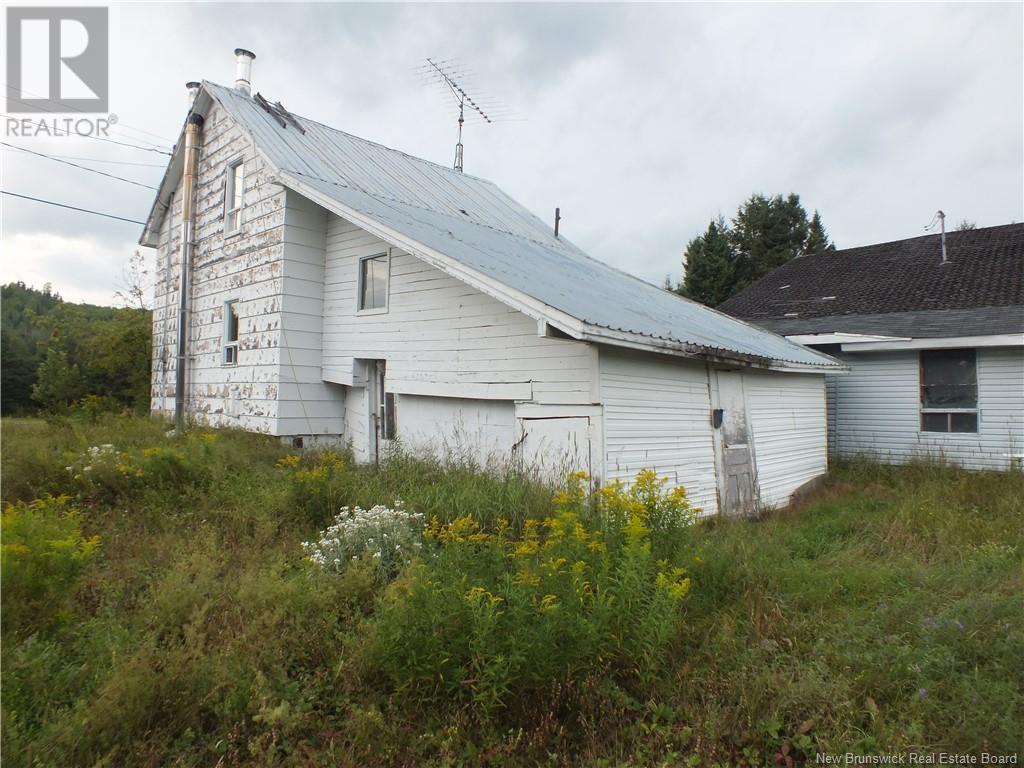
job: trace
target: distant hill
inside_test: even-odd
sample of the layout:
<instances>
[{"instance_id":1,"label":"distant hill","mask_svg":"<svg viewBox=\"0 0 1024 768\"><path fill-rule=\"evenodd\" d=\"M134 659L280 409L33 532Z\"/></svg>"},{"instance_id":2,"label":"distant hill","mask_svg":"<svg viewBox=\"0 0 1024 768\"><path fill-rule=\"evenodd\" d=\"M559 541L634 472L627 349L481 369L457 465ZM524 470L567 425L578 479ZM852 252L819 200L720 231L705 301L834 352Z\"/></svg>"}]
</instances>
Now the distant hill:
<instances>
[{"instance_id":1,"label":"distant hill","mask_svg":"<svg viewBox=\"0 0 1024 768\"><path fill-rule=\"evenodd\" d=\"M66 302L46 285L42 291L18 282L0 286L0 411L4 415L31 413L40 409L61 410L91 394L108 408L148 408L150 367L151 312L141 309L116 308Z\"/></svg>"}]
</instances>

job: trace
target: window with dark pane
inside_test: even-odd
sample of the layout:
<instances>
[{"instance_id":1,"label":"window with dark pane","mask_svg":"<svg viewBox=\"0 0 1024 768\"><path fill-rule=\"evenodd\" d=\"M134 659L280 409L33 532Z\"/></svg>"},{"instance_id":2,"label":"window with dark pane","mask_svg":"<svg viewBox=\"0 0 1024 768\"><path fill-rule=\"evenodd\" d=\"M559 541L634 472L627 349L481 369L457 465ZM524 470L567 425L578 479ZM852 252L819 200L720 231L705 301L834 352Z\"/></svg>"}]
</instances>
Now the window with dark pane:
<instances>
[{"instance_id":1,"label":"window with dark pane","mask_svg":"<svg viewBox=\"0 0 1024 768\"><path fill-rule=\"evenodd\" d=\"M224 364L229 365L237 364L238 354L239 324L238 307L238 301L229 301L225 303L224 320Z\"/></svg>"},{"instance_id":2,"label":"window with dark pane","mask_svg":"<svg viewBox=\"0 0 1024 768\"><path fill-rule=\"evenodd\" d=\"M949 432L970 433L978 431L978 412L977 358L975 349L922 350L920 357L921 430L928 432Z\"/></svg>"},{"instance_id":3,"label":"window with dark pane","mask_svg":"<svg viewBox=\"0 0 1024 768\"><path fill-rule=\"evenodd\" d=\"M384 255L362 259L360 263L360 297L359 310L387 308L388 257Z\"/></svg>"},{"instance_id":4,"label":"window with dark pane","mask_svg":"<svg viewBox=\"0 0 1024 768\"><path fill-rule=\"evenodd\" d=\"M927 350L921 352L922 404L923 408L948 409L977 408L976 350L970 349L955 349L953 350Z\"/></svg>"}]
</instances>

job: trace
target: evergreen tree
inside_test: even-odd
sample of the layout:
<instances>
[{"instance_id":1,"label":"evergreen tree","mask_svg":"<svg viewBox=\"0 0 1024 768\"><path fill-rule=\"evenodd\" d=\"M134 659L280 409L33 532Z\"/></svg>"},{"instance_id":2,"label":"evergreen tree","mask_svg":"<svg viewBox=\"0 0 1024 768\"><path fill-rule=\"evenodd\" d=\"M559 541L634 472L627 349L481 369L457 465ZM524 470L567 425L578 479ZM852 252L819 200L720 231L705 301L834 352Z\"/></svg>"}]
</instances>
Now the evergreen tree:
<instances>
[{"instance_id":1,"label":"evergreen tree","mask_svg":"<svg viewBox=\"0 0 1024 768\"><path fill-rule=\"evenodd\" d=\"M728 228L723 218L719 218L710 222L705 233L691 240L687 246L685 253L684 281L680 292L684 295L709 306L714 306L722 302L732 294L734 281L734 256Z\"/></svg>"},{"instance_id":2,"label":"evergreen tree","mask_svg":"<svg viewBox=\"0 0 1024 768\"><path fill-rule=\"evenodd\" d=\"M736 253L736 266L732 294L750 285L772 270L804 252L804 246L808 236L808 218L797 194L791 194L784 198L780 195L769 197L756 193L740 207L733 221L732 232L732 243Z\"/></svg>"},{"instance_id":3,"label":"evergreen tree","mask_svg":"<svg viewBox=\"0 0 1024 768\"><path fill-rule=\"evenodd\" d=\"M813 255L828 250L834 250L835 246L829 242L828 234L822 222L819 212L815 210L808 227L808 233L803 248L803 255Z\"/></svg>"}]
</instances>

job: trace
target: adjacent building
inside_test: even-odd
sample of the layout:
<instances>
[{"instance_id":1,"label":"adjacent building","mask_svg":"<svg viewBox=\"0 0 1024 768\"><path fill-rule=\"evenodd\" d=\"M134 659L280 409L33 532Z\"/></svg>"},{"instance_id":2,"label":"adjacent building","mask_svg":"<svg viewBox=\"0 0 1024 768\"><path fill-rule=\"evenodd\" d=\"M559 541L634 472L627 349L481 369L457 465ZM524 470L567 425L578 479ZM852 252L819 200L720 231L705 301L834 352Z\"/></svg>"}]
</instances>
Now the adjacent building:
<instances>
[{"instance_id":1,"label":"adjacent building","mask_svg":"<svg viewBox=\"0 0 1024 768\"><path fill-rule=\"evenodd\" d=\"M830 449L839 456L868 455L899 463L920 456L938 457L974 469L1008 469L1024 462L1024 224L1011 224L921 237L849 249L828 251L790 261L722 305L721 310L839 358L851 368L848 375L827 377Z\"/></svg>"}]
</instances>

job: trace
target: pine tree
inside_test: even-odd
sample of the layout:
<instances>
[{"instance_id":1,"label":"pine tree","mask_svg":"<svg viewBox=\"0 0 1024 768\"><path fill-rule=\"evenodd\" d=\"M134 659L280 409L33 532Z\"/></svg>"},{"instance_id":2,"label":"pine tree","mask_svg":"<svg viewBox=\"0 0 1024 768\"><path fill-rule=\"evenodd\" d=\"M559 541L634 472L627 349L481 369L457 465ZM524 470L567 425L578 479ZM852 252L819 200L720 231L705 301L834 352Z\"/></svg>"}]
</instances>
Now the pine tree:
<instances>
[{"instance_id":1,"label":"pine tree","mask_svg":"<svg viewBox=\"0 0 1024 768\"><path fill-rule=\"evenodd\" d=\"M770 271L801 254L808 236L808 220L798 195L791 194L784 198L780 195L769 197L756 193L742 205L733 220L732 241L736 254L735 280L733 294L755 282Z\"/></svg>"},{"instance_id":2,"label":"pine tree","mask_svg":"<svg viewBox=\"0 0 1024 768\"><path fill-rule=\"evenodd\" d=\"M734 281L734 256L728 228L723 218L719 218L710 222L705 233L691 240L687 246L684 258L684 280L681 293L686 296L709 306L714 306L722 302L732 294Z\"/></svg>"},{"instance_id":3,"label":"pine tree","mask_svg":"<svg viewBox=\"0 0 1024 768\"><path fill-rule=\"evenodd\" d=\"M802 255L813 255L828 250L834 250L834 245L830 243L828 234L822 222L819 212L815 210L808 227L807 236L802 251Z\"/></svg>"}]
</instances>

